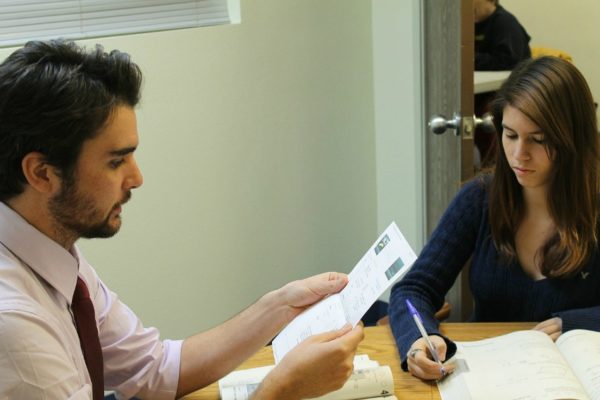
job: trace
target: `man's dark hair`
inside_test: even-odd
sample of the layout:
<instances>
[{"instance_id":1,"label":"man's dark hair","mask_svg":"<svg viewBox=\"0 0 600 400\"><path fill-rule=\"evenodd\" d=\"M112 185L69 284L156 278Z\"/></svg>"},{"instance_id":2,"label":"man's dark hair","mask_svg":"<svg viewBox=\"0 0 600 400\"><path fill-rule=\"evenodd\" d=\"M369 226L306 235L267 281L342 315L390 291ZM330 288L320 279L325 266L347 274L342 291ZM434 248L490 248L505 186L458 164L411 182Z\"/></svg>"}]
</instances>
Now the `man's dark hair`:
<instances>
[{"instance_id":1,"label":"man's dark hair","mask_svg":"<svg viewBox=\"0 0 600 400\"><path fill-rule=\"evenodd\" d=\"M72 176L83 142L93 138L106 123L117 106L123 105L135 107L139 101L142 76L139 67L131 61L128 54L115 50L107 54L100 44L90 51L78 46L74 42L63 40L33 41L12 53L0 66L0 201L9 199L23 192L26 181L22 171L21 162L25 155L33 151L42 153L49 165L55 166L63 178Z\"/></svg>"}]
</instances>

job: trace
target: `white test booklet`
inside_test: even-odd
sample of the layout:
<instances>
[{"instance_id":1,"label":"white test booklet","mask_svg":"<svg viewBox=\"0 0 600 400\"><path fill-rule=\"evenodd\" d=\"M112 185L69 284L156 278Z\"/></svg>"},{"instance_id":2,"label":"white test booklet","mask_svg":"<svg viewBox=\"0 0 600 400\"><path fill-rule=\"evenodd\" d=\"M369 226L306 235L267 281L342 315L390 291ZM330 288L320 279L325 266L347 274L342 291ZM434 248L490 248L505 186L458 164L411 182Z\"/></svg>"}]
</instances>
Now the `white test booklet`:
<instances>
[{"instance_id":1,"label":"white test booklet","mask_svg":"<svg viewBox=\"0 0 600 400\"><path fill-rule=\"evenodd\" d=\"M451 361L457 366L454 372L438 383L438 387L443 400L474 400L478 399L495 400L550 400L563 399L586 400L600 400L600 333L588 330L572 330L562 334L554 343L546 333L534 330L514 332L496 337L470 342L457 342L457 352Z\"/></svg>"},{"instance_id":2,"label":"white test booklet","mask_svg":"<svg viewBox=\"0 0 600 400\"><path fill-rule=\"evenodd\" d=\"M276 364L293 348L309 336L325 332L339 329L349 322L353 327L358 323L371 306L392 284L406 274L416 259L415 254L395 223L393 221L362 258L348 275L349 281L346 287L339 293L329 296L306 310L299 315L286 326L272 342L274 356Z\"/></svg>"},{"instance_id":3,"label":"white test booklet","mask_svg":"<svg viewBox=\"0 0 600 400\"><path fill-rule=\"evenodd\" d=\"M354 371L344 386L340 389L315 399L316 400L367 400L371 399L398 400L393 396L394 390L393 376L389 366L380 366L378 362L369 359L368 355L357 355L354 359ZM274 365L235 371L222 378L219 382L219 392L222 400L247 400L264 378L274 367Z\"/></svg>"}]
</instances>

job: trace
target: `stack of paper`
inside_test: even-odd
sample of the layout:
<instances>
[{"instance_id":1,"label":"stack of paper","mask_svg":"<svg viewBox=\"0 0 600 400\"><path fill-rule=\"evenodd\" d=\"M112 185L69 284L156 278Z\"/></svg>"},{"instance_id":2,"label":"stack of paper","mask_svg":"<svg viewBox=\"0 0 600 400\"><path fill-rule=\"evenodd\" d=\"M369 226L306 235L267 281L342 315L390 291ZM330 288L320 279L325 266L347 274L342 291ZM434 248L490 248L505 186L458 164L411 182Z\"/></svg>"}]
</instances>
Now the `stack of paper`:
<instances>
[{"instance_id":1,"label":"stack of paper","mask_svg":"<svg viewBox=\"0 0 600 400\"><path fill-rule=\"evenodd\" d=\"M394 394L394 384L391 369L387 366L380 366L378 362L369 359L368 355L357 355L354 360L354 371L344 386L338 390L317 398L319 400L363 400L374 399L397 400ZM271 365L263 367L234 371L219 381L219 392L222 400L247 400L263 379L275 366Z\"/></svg>"}]
</instances>

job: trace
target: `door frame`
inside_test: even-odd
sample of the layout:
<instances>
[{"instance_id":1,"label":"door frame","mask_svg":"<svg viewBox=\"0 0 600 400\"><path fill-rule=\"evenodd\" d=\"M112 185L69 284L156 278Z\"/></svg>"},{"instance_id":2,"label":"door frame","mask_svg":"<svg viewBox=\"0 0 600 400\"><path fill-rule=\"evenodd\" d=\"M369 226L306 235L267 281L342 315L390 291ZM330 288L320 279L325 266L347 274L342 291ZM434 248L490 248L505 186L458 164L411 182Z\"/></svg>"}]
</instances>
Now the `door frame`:
<instances>
[{"instance_id":1,"label":"door frame","mask_svg":"<svg viewBox=\"0 0 600 400\"><path fill-rule=\"evenodd\" d=\"M458 137L451 130L441 135L435 135L426 129L424 136L425 181L424 185L426 208L424 215L425 241L429 238L447 207L463 183L472 178L475 173L473 162L473 138L474 92L473 85L474 63L474 25L472 0L426 0L422 3L423 89L423 107L425 119L440 113L451 119L456 114L462 116ZM468 283L468 268L465 268L447 295L447 299L452 305L451 321L465 321L472 312L472 299Z\"/></svg>"}]
</instances>

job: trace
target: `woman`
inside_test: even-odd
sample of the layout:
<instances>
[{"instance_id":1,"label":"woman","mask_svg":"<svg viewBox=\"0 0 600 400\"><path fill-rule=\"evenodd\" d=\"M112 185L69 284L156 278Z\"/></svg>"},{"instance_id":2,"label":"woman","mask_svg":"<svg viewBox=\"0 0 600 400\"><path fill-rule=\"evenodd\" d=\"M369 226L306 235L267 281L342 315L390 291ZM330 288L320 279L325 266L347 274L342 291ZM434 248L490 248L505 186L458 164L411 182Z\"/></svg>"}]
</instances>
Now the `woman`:
<instances>
[{"instance_id":1,"label":"woman","mask_svg":"<svg viewBox=\"0 0 600 400\"><path fill-rule=\"evenodd\" d=\"M470 286L474 299L474 312L471 318L473 322L510 321L539 321L535 329L547 332L554 340L564 331L577 328L600 330L600 255L598 245L599 167L599 149L595 107L590 91L582 75L572 64L553 56L524 61L516 68L501 88L492 106L498 142L502 150L498 152L494 172L483 175L466 184L450 205L412 269L393 289L390 300L390 320L405 370L422 379L437 379L452 369L434 362L407 309L405 300L409 299L422 316L425 327L442 360L451 357L456 350L455 343L440 334L434 313L444 303L444 297L467 261L471 258Z\"/></svg>"}]
</instances>

